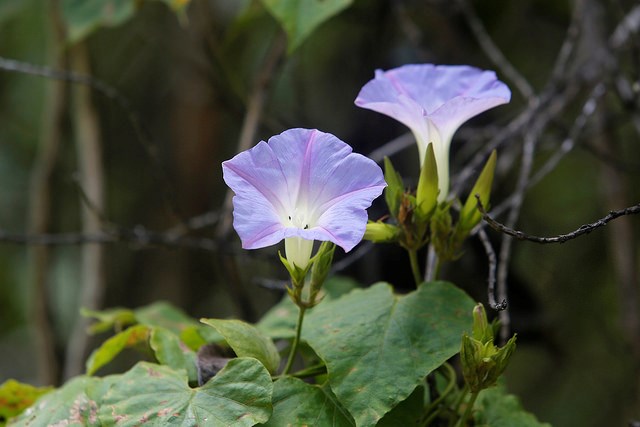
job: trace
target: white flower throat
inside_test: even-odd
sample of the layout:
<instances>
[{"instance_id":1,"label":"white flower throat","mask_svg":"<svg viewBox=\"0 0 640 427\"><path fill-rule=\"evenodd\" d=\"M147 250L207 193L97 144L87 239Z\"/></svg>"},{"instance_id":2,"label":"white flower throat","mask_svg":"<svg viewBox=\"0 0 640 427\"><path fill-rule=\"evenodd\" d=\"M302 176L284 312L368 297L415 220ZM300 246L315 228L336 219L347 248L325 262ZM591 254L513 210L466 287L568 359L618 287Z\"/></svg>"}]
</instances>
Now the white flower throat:
<instances>
[{"instance_id":1,"label":"white flower throat","mask_svg":"<svg viewBox=\"0 0 640 427\"><path fill-rule=\"evenodd\" d=\"M293 227L303 229L310 229L310 216L307 211L296 207L293 211L288 217L288 224L286 225Z\"/></svg>"},{"instance_id":2,"label":"white flower throat","mask_svg":"<svg viewBox=\"0 0 640 427\"><path fill-rule=\"evenodd\" d=\"M290 237L285 239L285 255L288 261L300 268L305 268L310 261L314 241L301 238L302 237ZM311 228L312 224L310 224L311 216L307 210L296 207L291 214L287 216L287 221L284 222L286 226L305 230Z\"/></svg>"}]
</instances>

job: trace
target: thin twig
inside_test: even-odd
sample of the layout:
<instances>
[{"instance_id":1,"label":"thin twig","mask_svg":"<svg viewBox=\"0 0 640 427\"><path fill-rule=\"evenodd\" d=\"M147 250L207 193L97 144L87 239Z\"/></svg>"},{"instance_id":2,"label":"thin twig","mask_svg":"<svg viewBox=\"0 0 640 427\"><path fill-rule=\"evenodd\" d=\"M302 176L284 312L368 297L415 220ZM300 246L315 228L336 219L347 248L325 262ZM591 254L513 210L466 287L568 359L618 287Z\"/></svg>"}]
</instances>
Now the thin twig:
<instances>
[{"instance_id":1,"label":"thin twig","mask_svg":"<svg viewBox=\"0 0 640 427\"><path fill-rule=\"evenodd\" d=\"M480 228L477 233L487 255L489 265L488 278L487 283L488 283L487 287L488 301L491 308L497 311L501 311L507 308L507 302L505 298L498 304L495 297L495 294L497 259L496 254L490 241L484 229Z\"/></svg>"},{"instance_id":2,"label":"thin twig","mask_svg":"<svg viewBox=\"0 0 640 427\"><path fill-rule=\"evenodd\" d=\"M564 243L568 241L590 233L596 229L604 226L609 222L621 216L639 214L640 212L640 203L620 210L610 211L606 216L591 223L585 224L581 226L577 229L568 233L549 237L542 237L528 234L524 232L508 227L491 217L484 209L478 195L474 195L478 201L477 206L483 218L491 228L504 234L506 234L519 240L524 240L542 244Z\"/></svg>"}]
</instances>

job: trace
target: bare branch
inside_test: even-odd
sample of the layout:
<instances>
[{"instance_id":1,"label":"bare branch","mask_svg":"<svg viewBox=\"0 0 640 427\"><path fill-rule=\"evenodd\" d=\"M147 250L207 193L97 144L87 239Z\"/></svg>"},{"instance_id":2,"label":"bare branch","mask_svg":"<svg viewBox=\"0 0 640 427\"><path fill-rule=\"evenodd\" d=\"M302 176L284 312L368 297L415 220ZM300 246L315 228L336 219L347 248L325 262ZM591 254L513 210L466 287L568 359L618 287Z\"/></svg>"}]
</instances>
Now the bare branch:
<instances>
[{"instance_id":1,"label":"bare branch","mask_svg":"<svg viewBox=\"0 0 640 427\"><path fill-rule=\"evenodd\" d=\"M176 237L170 233L151 231L142 226L138 226L132 229L120 229L108 232L86 233L77 232L63 233L53 233L31 234L15 233L0 229L0 243L26 245L56 246L71 245L76 245L88 243L110 244L117 243L133 243L142 247L159 246L195 249L210 251L219 251L222 246L220 241L209 238L201 237L182 236Z\"/></svg>"},{"instance_id":2,"label":"bare branch","mask_svg":"<svg viewBox=\"0 0 640 427\"><path fill-rule=\"evenodd\" d=\"M484 248L488 258L489 265L487 294L488 292L488 301L491 308L497 311L501 311L507 309L507 303L506 299L502 299L501 303L497 303L495 296L497 260L496 254L486 233L482 227L478 231L478 236Z\"/></svg>"},{"instance_id":3,"label":"bare branch","mask_svg":"<svg viewBox=\"0 0 640 427\"><path fill-rule=\"evenodd\" d=\"M520 240L525 240L542 244L563 243L589 233L596 229L604 226L609 222L619 217L627 215L640 214L640 203L623 209L609 212L606 216L591 223L583 225L577 229L568 233L550 237L543 237L531 235L506 226L493 218L486 212L480 200L479 195L475 195L477 201L477 206L487 224L495 230Z\"/></svg>"}]
</instances>

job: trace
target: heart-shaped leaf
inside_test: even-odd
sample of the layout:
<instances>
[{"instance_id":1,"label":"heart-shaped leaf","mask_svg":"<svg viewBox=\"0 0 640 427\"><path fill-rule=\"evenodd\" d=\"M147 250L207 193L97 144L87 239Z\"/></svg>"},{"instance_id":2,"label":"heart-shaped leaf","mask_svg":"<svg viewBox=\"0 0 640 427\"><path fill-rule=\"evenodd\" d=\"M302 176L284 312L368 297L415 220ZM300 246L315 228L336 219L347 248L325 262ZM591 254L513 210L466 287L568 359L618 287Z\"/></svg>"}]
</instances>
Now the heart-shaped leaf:
<instances>
[{"instance_id":1,"label":"heart-shaped leaf","mask_svg":"<svg viewBox=\"0 0 640 427\"><path fill-rule=\"evenodd\" d=\"M340 401L350 411L358 426L374 425L390 410L408 397L425 376L459 351L462 331L471 327L473 302L465 293L453 285L445 282L424 283L419 289L405 296L394 295L390 285L381 282L365 290L356 290L337 300L318 305L305 320L302 335L327 365L329 384Z\"/></svg>"},{"instance_id":2,"label":"heart-shaped leaf","mask_svg":"<svg viewBox=\"0 0 640 427\"><path fill-rule=\"evenodd\" d=\"M287 34L289 41L288 52L292 52L320 25L327 20L352 4L353 0L262 0L262 2L270 13L279 21Z\"/></svg>"},{"instance_id":3,"label":"heart-shaped leaf","mask_svg":"<svg viewBox=\"0 0 640 427\"><path fill-rule=\"evenodd\" d=\"M340 405L335 396L327 384L321 386L308 384L296 378L290 377L284 377L274 382L273 403L273 414L266 426L276 427L285 426L305 426L350 427L356 425L350 414Z\"/></svg>"},{"instance_id":4,"label":"heart-shaped leaf","mask_svg":"<svg viewBox=\"0 0 640 427\"><path fill-rule=\"evenodd\" d=\"M101 382L100 378L86 377L82 376L74 378L59 389L47 394L42 397L32 406L26 410L18 417L11 420L7 426L16 427L28 426L33 427L43 427L68 425L85 426L101 426L97 416L98 404L88 390Z\"/></svg>"},{"instance_id":5,"label":"heart-shaped leaf","mask_svg":"<svg viewBox=\"0 0 640 427\"><path fill-rule=\"evenodd\" d=\"M232 360L213 378L201 387L192 389L188 385L186 376L165 366L142 362L123 375L119 381L113 385L105 395L99 411L99 418L103 425L135 426L147 423L151 425L197 425L214 427L219 426L250 426L268 421L272 411L271 402L273 387L270 375L258 360L250 358L239 358Z\"/></svg>"}]
</instances>

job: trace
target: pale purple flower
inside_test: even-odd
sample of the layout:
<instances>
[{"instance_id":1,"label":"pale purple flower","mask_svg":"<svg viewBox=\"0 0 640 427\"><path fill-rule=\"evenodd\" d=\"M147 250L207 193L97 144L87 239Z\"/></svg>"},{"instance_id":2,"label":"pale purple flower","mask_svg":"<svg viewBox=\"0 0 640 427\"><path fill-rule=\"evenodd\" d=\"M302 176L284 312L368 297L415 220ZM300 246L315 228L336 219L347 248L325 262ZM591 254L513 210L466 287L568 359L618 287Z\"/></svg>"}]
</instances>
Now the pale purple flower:
<instances>
[{"instance_id":1,"label":"pale purple flower","mask_svg":"<svg viewBox=\"0 0 640 427\"><path fill-rule=\"evenodd\" d=\"M387 71L376 70L375 77L362 88L355 101L356 106L373 110L389 116L401 122L411 129L416 139L422 166L428 144L433 143L439 179L439 202L447 197L449 182L449 148L454 132L467 120L487 110L510 101L511 93L508 87L497 79L494 72L481 70L470 66L453 66L426 64L407 65Z\"/></svg>"},{"instance_id":2,"label":"pale purple flower","mask_svg":"<svg viewBox=\"0 0 640 427\"><path fill-rule=\"evenodd\" d=\"M268 142L261 141L251 149L240 153L231 159L222 163L224 180L234 192L234 226L241 239L243 249L254 249L273 245L284 239L287 259L302 268L306 266L310 257L314 240L330 241L348 251L361 241L365 231L367 219L366 210L386 186L381 169L375 162L359 154L353 153L351 147L333 135L316 130L298 128L289 130L270 138Z\"/></svg>"}]
</instances>

